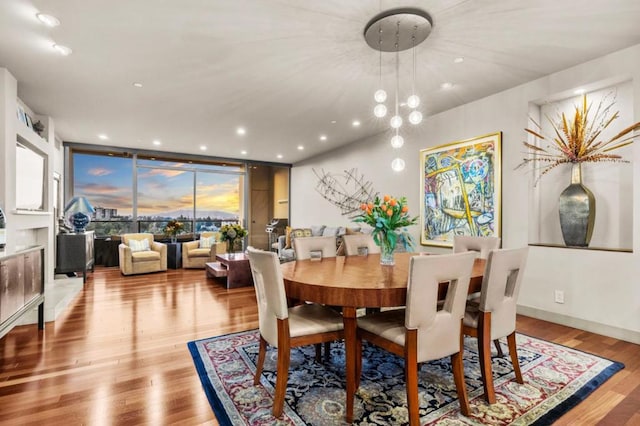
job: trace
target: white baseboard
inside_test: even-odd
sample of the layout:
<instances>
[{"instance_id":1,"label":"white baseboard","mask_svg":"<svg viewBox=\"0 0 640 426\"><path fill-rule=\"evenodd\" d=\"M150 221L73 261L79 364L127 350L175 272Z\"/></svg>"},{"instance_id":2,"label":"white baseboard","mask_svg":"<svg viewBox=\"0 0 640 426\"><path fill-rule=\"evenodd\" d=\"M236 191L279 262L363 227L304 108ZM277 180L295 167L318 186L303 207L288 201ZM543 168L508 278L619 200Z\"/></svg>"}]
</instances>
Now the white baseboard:
<instances>
[{"instance_id":1,"label":"white baseboard","mask_svg":"<svg viewBox=\"0 0 640 426\"><path fill-rule=\"evenodd\" d=\"M517 307L517 313L527 316L559 324L614 338L637 344L640 344L640 332L607 325L551 312L536 308L519 305Z\"/></svg>"}]
</instances>

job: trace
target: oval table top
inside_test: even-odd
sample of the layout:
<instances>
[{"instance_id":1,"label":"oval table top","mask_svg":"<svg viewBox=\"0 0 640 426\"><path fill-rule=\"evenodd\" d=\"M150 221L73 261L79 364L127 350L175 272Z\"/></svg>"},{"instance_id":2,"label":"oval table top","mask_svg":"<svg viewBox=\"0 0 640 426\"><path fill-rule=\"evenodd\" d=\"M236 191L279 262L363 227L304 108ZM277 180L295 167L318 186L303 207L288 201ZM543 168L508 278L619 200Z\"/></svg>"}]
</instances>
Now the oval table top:
<instances>
[{"instance_id":1,"label":"oval table top","mask_svg":"<svg viewBox=\"0 0 640 426\"><path fill-rule=\"evenodd\" d=\"M287 296L292 299L311 301L328 305L358 307L390 307L404 305L406 300L406 292L410 258L420 254L408 252L395 254L395 266L380 265L380 254L371 254L364 256L340 256L333 258L324 258L320 260L304 260L281 264ZM486 260L476 259L468 293L473 293L480 290Z\"/></svg>"}]
</instances>

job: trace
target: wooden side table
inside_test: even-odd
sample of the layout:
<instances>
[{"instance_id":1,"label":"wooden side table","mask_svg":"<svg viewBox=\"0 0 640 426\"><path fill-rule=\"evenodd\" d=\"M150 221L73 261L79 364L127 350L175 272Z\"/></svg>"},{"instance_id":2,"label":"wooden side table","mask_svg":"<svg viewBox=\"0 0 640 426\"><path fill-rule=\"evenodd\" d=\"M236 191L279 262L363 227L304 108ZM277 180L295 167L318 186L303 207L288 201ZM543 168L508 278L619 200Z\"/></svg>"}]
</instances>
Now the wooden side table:
<instances>
[{"instance_id":1,"label":"wooden side table","mask_svg":"<svg viewBox=\"0 0 640 426\"><path fill-rule=\"evenodd\" d=\"M216 254L217 262L210 262L205 265L207 277L226 277L226 287L228 289L253 285L253 280L248 257L243 253L230 254L230 253Z\"/></svg>"},{"instance_id":2,"label":"wooden side table","mask_svg":"<svg viewBox=\"0 0 640 426\"><path fill-rule=\"evenodd\" d=\"M167 267L173 269L180 269L182 266L182 255L181 251L182 245L181 243L166 243L167 247Z\"/></svg>"}]
</instances>

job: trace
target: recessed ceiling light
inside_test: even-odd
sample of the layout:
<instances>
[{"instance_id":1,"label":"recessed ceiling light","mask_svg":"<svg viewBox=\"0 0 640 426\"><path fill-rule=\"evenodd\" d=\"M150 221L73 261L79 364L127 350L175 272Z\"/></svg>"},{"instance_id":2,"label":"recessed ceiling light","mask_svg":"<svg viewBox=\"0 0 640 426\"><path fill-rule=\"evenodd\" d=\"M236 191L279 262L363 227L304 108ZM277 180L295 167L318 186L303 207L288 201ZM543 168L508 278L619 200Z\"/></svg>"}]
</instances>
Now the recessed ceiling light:
<instances>
[{"instance_id":1,"label":"recessed ceiling light","mask_svg":"<svg viewBox=\"0 0 640 426\"><path fill-rule=\"evenodd\" d=\"M361 123L359 122L361 121L355 120L352 122L352 126L356 127L360 126Z\"/></svg>"},{"instance_id":2,"label":"recessed ceiling light","mask_svg":"<svg viewBox=\"0 0 640 426\"><path fill-rule=\"evenodd\" d=\"M452 61L455 63L460 63L464 62L464 57L457 57Z\"/></svg>"},{"instance_id":3,"label":"recessed ceiling light","mask_svg":"<svg viewBox=\"0 0 640 426\"><path fill-rule=\"evenodd\" d=\"M97 135L99 139L103 140L107 140L109 139L107 135L105 134L99 134Z\"/></svg>"},{"instance_id":4,"label":"recessed ceiling light","mask_svg":"<svg viewBox=\"0 0 640 426\"><path fill-rule=\"evenodd\" d=\"M322 135L318 138L322 141L326 141L327 140L327 136L326 135Z\"/></svg>"},{"instance_id":5,"label":"recessed ceiling light","mask_svg":"<svg viewBox=\"0 0 640 426\"><path fill-rule=\"evenodd\" d=\"M143 86L143 84L139 82L136 82L132 83L133 86L138 88L142 88Z\"/></svg>"},{"instance_id":6,"label":"recessed ceiling light","mask_svg":"<svg viewBox=\"0 0 640 426\"><path fill-rule=\"evenodd\" d=\"M55 17L54 16L41 13L36 14L36 16L41 22L50 27L55 27L59 25L60 25L60 21Z\"/></svg>"},{"instance_id":7,"label":"recessed ceiling light","mask_svg":"<svg viewBox=\"0 0 640 426\"><path fill-rule=\"evenodd\" d=\"M161 141L159 140L153 140L153 145L157 146L161 145Z\"/></svg>"},{"instance_id":8,"label":"recessed ceiling light","mask_svg":"<svg viewBox=\"0 0 640 426\"><path fill-rule=\"evenodd\" d=\"M331 123L331 124L335 124L338 122L336 120L332 120Z\"/></svg>"},{"instance_id":9,"label":"recessed ceiling light","mask_svg":"<svg viewBox=\"0 0 640 426\"><path fill-rule=\"evenodd\" d=\"M576 89L574 92L574 94L579 95L584 94L586 90L584 89Z\"/></svg>"},{"instance_id":10,"label":"recessed ceiling light","mask_svg":"<svg viewBox=\"0 0 640 426\"><path fill-rule=\"evenodd\" d=\"M108 153L108 156L114 156L114 154L112 153Z\"/></svg>"},{"instance_id":11,"label":"recessed ceiling light","mask_svg":"<svg viewBox=\"0 0 640 426\"><path fill-rule=\"evenodd\" d=\"M201 145L200 148L200 150L205 151L207 150L207 147L205 145Z\"/></svg>"},{"instance_id":12,"label":"recessed ceiling light","mask_svg":"<svg viewBox=\"0 0 640 426\"><path fill-rule=\"evenodd\" d=\"M236 133L239 135L245 135L246 133L246 129L242 127L238 127L236 130Z\"/></svg>"},{"instance_id":13,"label":"recessed ceiling light","mask_svg":"<svg viewBox=\"0 0 640 426\"><path fill-rule=\"evenodd\" d=\"M64 56L68 56L69 55L73 52L71 48L62 45L56 44L54 43L52 46L57 52Z\"/></svg>"},{"instance_id":14,"label":"recessed ceiling light","mask_svg":"<svg viewBox=\"0 0 640 426\"><path fill-rule=\"evenodd\" d=\"M281 154L277 154L277 158L280 159L284 158L283 157L283 155Z\"/></svg>"},{"instance_id":15,"label":"recessed ceiling light","mask_svg":"<svg viewBox=\"0 0 640 426\"><path fill-rule=\"evenodd\" d=\"M453 83L449 82L445 82L440 85L441 88L445 90L451 89L453 87Z\"/></svg>"},{"instance_id":16,"label":"recessed ceiling light","mask_svg":"<svg viewBox=\"0 0 640 426\"><path fill-rule=\"evenodd\" d=\"M304 150L304 146L300 145L296 148L299 150Z\"/></svg>"},{"instance_id":17,"label":"recessed ceiling light","mask_svg":"<svg viewBox=\"0 0 640 426\"><path fill-rule=\"evenodd\" d=\"M247 153L247 151L246 150L242 150L241 153L242 155L246 155Z\"/></svg>"}]
</instances>

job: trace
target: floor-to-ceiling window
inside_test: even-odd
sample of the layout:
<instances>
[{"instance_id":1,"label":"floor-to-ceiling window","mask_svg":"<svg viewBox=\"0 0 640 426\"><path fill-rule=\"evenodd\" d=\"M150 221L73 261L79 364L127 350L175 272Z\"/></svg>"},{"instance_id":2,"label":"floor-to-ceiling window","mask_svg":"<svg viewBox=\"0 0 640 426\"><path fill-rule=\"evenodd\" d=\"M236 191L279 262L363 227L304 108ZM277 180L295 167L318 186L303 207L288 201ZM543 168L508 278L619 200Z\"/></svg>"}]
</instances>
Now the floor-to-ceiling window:
<instances>
[{"instance_id":1,"label":"floor-to-ceiling window","mask_svg":"<svg viewBox=\"0 0 640 426\"><path fill-rule=\"evenodd\" d=\"M185 225L184 233L198 233L204 230L216 230L224 223L243 223L244 216L245 170L244 164L179 158L162 154L119 153L81 150L71 150L69 155L73 195L84 195L92 204L97 211L88 229L94 229L97 236L117 235L126 232L148 232L161 235L164 227L170 219L177 219Z\"/></svg>"},{"instance_id":2,"label":"floor-to-ceiling window","mask_svg":"<svg viewBox=\"0 0 640 426\"><path fill-rule=\"evenodd\" d=\"M129 232L134 232L133 211L134 200L133 193L133 158L125 154L99 154L80 152L74 152L72 158L72 176L71 186L74 196L85 196L96 210L89 228L95 230L98 236L116 235Z\"/></svg>"}]
</instances>

